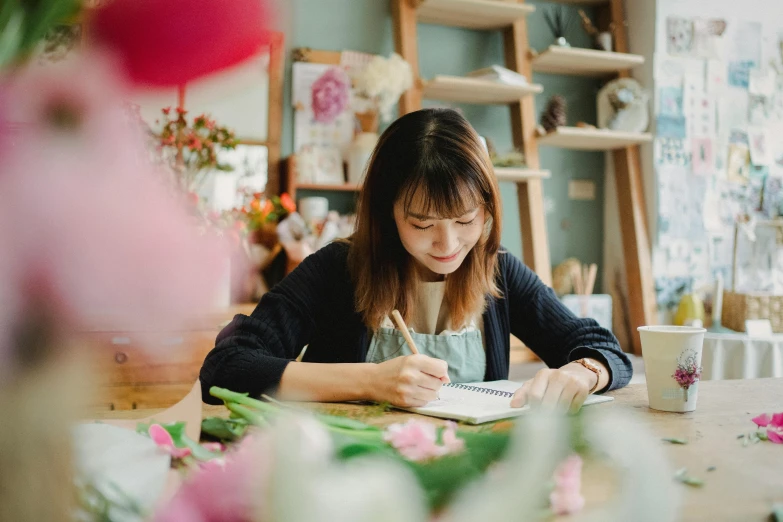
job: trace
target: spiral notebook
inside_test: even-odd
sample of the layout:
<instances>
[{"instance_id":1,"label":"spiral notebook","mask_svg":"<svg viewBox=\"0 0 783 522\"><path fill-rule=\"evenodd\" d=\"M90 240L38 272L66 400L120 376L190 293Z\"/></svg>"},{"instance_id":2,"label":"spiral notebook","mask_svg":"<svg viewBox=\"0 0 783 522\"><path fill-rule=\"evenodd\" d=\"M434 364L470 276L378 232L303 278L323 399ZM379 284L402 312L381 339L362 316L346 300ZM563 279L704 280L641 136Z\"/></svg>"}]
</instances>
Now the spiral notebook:
<instances>
[{"instance_id":1,"label":"spiral notebook","mask_svg":"<svg viewBox=\"0 0 783 522\"><path fill-rule=\"evenodd\" d=\"M428 416L464 421L470 424L477 424L520 416L530 410L529 406L518 408L510 408L510 401L513 394L523 383L506 380L461 384L452 383L442 386L440 392L440 398L421 407L403 409ZM612 397L600 395L590 395L583 405L590 405L604 402L613 401Z\"/></svg>"}]
</instances>

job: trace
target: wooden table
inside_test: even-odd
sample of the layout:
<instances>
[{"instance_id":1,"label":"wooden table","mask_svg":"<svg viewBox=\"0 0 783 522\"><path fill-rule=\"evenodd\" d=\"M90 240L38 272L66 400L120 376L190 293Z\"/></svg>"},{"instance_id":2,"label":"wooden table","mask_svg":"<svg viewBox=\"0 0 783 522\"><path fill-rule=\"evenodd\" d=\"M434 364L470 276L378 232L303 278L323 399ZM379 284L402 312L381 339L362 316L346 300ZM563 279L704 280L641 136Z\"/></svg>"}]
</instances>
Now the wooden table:
<instances>
[{"instance_id":1,"label":"wooden table","mask_svg":"<svg viewBox=\"0 0 783 522\"><path fill-rule=\"evenodd\" d=\"M743 446L737 435L752 431L756 426L749 420L759 414L783 411L783 379L770 379L715 381L700 382L698 409L694 412L682 414L658 412L648 409L645 385L633 385L610 393L616 400L596 407L622 409L658 437L674 437L688 439L687 445L677 445L661 442L675 470L685 466L691 475L701 478L706 482L702 489L681 485L684 490L681 520L740 521L766 521L774 503L783 503L783 446L765 442ZM358 418L368 423L382 426L416 417L439 421L409 413L393 411L380 414L371 407L349 404L310 404L313 408ZM102 419L133 419L157 413L153 410L98 412ZM203 405L202 416L226 415L226 409L221 406ZM591 488L588 484L586 495L590 499ZM717 469L710 472L705 471L712 466Z\"/></svg>"}]
</instances>

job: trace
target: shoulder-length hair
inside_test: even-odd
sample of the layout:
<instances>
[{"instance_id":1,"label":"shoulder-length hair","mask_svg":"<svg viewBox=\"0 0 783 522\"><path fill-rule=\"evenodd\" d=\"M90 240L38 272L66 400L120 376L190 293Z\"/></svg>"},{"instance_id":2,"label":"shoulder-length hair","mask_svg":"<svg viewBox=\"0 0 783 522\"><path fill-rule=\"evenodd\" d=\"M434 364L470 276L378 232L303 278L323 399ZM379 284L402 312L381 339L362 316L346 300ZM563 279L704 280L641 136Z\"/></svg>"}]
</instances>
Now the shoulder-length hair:
<instances>
[{"instance_id":1,"label":"shoulder-length hair","mask_svg":"<svg viewBox=\"0 0 783 522\"><path fill-rule=\"evenodd\" d=\"M348 265L355 287L355 306L369 328L377 330L386 315L397 308L405 319L409 319L419 282L413 259L401 243L394 217L394 205L401 200L405 212L449 218L461 216L473 209L484 206L486 223L482 236L457 270L447 276L444 299L448 307L452 326L460 326L483 312L488 294L497 298L500 294L495 281L501 230L501 205L498 186L489 157L476 132L457 111L442 109L426 109L407 114L394 122L382 135L370 159L358 204L356 228L350 242ZM413 202L425 208L410 209Z\"/></svg>"}]
</instances>

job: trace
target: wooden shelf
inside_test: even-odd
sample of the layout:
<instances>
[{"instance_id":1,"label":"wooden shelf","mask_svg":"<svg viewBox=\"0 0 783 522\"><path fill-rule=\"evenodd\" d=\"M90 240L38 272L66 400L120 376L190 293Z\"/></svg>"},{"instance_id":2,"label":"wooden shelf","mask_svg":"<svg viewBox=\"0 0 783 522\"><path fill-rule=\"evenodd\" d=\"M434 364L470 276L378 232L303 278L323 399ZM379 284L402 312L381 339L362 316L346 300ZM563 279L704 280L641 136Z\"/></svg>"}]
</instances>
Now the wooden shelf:
<instances>
[{"instance_id":1,"label":"wooden shelf","mask_svg":"<svg viewBox=\"0 0 783 522\"><path fill-rule=\"evenodd\" d=\"M525 96L543 92L543 87L535 84L521 86L511 85L480 79L452 76L443 76L439 75L428 81L423 82L423 98L447 101L478 104L506 104L515 103Z\"/></svg>"},{"instance_id":2,"label":"wooden shelf","mask_svg":"<svg viewBox=\"0 0 783 522\"><path fill-rule=\"evenodd\" d=\"M554 131L537 139L538 144L563 148L567 149L605 151L619 149L652 141L652 135L648 133L636 133L616 131L604 129L596 129L573 127L559 127Z\"/></svg>"},{"instance_id":3,"label":"wooden shelf","mask_svg":"<svg viewBox=\"0 0 783 522\"><path fill-rule=\"evenodd\" d=\"M644 63L645 58L640 55L612 52L591 49L567 47L553 45L532 59L533 71L544 73L587 76L605 76L614 74L620 71L630 69Z\"/></svg>"},{"instance_id":4,"label":"wooden shelf","mask_svg":"<svg viewBox=\"0 0 783 522\"><path fill-rule=\"evenodd\" d=\"M296 186L297 190L308 190L331 191L358 191L361 189L361 185L351 184L329 185L331 184L303 184L297 183Z\"/></svg>"},{"instance_id":5,"label":"wooden shelf","mask_svg":"<svg viewBox=\"0 0 783 522\"><path fill-rule=\"evenodd\" d=\"M495 174L498 181L502 181L523 182L532 179L538 179L549 178L551 174L549 170L534 169L522 167L495 167Z\"/></svg>"},{"instance_id":6,"label":"wooden shelf","mask_svg":"<svg viewBox=\"0 0 783 522\"><path fill-rule=\"evenodd\" d=\"M494 0L422 0L417 9L417 17L419 22L425 23L460 27L483 30L500 29L511 25L515 21L526 16L535 11L535 7L527 4Z\"/></svg>"}]
</instances>

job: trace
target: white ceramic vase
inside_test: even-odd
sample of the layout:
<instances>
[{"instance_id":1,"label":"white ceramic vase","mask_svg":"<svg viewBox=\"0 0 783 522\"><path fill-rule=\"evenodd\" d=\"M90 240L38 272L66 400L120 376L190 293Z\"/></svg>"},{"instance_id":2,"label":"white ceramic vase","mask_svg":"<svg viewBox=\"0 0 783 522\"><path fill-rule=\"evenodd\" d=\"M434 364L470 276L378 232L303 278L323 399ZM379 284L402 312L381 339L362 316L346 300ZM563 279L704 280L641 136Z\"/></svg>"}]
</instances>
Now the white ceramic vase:
<instances>
[{"instance_id":1,"label":"white ceramic vase","mask_svg":"<svg viewBox=\"0 0 783 522\"><path fill-rule=\"evenodd\" d=\"M367 165L378 140L378 134L374 132L362 132L357 134L348 149L348 181L352 184L361 184L363 181Z\"/></svg>"}]
</instances>

